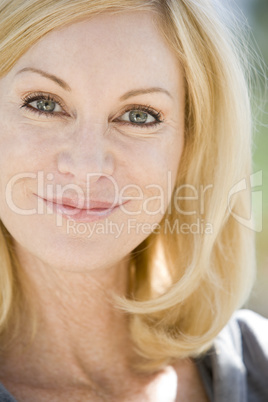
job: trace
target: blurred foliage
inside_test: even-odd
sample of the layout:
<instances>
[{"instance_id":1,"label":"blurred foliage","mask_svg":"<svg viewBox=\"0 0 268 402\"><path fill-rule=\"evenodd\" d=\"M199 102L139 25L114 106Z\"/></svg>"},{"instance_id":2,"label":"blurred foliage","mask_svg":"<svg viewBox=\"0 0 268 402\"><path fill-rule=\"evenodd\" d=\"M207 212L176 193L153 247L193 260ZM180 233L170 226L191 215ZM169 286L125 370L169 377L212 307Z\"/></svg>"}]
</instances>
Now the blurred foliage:
<instances>
[{"instance_id":1,"label":"blurred foliage","mask_svg":"<svg viewBox=\"0 0 268 402\"><path fill-rule=\"evenodd\" d=\"M268 0L240 0L239 5L247 19L253 33L252 47L261 57L262 61L256 60L256 67L258 70L260 88L255 88L256 99L254 102L253 110L255 123L253 156L254 160L254 172L262 171L263 177L262 193L263 197L262 201L262 205L253 205L255 214L262 214L263 227L262 232L256 234L257 268L257 279L248 307L268 317L268 117L267 88L268 43Z\"/></svg>"}]
</instances>

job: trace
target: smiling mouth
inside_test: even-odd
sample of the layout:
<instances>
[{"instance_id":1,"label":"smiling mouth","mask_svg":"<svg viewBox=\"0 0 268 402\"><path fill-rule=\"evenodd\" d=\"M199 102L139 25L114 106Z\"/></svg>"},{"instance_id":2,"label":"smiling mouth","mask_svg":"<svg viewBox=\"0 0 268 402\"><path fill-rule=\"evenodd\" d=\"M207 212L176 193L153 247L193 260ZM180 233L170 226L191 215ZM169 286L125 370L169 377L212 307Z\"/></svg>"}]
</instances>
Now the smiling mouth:
<instances>
[{"instance_id":1,"label":"smiling mouth","mask_svg":"<svg viewBox=\"0 0 268 402\"><path fill-rule=\"evenodd\" d=\"M126 201L121 203L107 202L109 201L89 200L74 200L70 198L63 197L59 200L57 199L48 199L41 197L37 195L38 199L42 200L51 212L59 214L68 219L74 220L78 222L89 222L106 218L123 205L129 201Z\"/></svg>"}]
</instances>

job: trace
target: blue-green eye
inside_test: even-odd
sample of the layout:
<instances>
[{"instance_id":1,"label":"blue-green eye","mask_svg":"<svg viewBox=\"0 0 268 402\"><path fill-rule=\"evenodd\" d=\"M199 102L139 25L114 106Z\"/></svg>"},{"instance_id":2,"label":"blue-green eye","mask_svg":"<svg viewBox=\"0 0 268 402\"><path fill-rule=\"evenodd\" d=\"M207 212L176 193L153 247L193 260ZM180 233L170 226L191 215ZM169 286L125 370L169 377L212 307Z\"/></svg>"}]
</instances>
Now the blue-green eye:
<instances>
[{"instance_id":1,"label":"blue-green eye","mask_svg":"<svg viewBox=\"0 0 268 402\"><path fill-rule=\"evenodd\" d=\"M150 123L155 121L155 118L149 114L143 111L139 110L132 110L132 111L125 113L122 117L121 116L122 120L130 121L131 123L142 124Z\"/></svg>"},{"instance_id":2,"label":"blue-green eye","mask_svg":"<svg viewBox=\"0 0 268 402\"><path fill-rule=\"evenodd\" d=\"M55 110L56 106L56 102L49 100L39 100L32 103L36 104L36 108L41 111L52 112ZM33 104L32 106L34 106Z\"/></svg>"},{"instance_id":3,"label":"blue-green eye","mask_svg":"<svg viewBox=\"0 0 268 402\"><path fill-rule=\"evenodd\" d=\"M40 100L35 100L33 101L28 103L28 105L42 112L50 113L55 112L61 112L62 110L61 106L56 102L52 100L46 99L38 99Z\"/></svg>"},{"instance_id":4,"label":"blue-green eye","mask_svg":"<svg viewBox=\"0 0 268 402\"><path fill-rule=\"evenodd\" d=\"M134 125L147 126L151 126L162 122L163 121L160 117L160 113L148 107L144 106L140 106L129 110L122 115L119 120L122 122L126 122L126 123Z\"/></svg>"},{"instance_id":5,"label":"blue-green eye","mask_svg":"<svg viewBox=\"0 0 268 402\"><path fill-rule=\"evenodd\" d=\"M31 93L26 96L23 100L21 107L25 108L30 111L35 112L40 114L38 115L46 115L47 117L57 115L67 115L64 109L65 109L60 100L52 95L44 93Z\"/></svg>"}]
</instances>

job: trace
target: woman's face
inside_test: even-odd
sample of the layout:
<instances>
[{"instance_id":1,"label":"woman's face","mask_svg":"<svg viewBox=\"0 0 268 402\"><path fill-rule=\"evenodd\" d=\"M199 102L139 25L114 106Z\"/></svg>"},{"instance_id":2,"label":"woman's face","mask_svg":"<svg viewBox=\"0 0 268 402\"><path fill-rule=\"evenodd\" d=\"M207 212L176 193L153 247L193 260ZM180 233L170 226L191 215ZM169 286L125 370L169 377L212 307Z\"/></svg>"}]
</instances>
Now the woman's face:
<instances>
[{"instance_id":1,"label":"woman's face","mask_svg":"<svg viewBox=\"0 0 268 402\"><path fill-rule=\"evenodd\" d=\"M177 61L158 31L149 12L134 12L115 15L102 15L95 18L70 25L48 34L23 55L12 69L0 82L0 217L14 238L18 248L42 261L58 267L89 268L103 267L118 262L149 235L163 216L171 196L183 146L184 126L184 88L183 77Z\"/></svg>"}]
</instances>

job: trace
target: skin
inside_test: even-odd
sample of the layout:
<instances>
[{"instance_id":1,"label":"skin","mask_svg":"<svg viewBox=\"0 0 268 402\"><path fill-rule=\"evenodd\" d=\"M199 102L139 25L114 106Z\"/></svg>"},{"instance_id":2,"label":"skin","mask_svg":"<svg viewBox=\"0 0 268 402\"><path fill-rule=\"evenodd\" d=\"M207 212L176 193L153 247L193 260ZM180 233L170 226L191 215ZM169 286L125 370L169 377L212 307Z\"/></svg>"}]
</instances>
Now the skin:
<instances>
[{"instance_id":1,"label":"skin","mask_svg":"<svg viewBox=\"0 0 268 402\"><path fill-rule=\"evenodd\" d=\"M139 376L130 369L129 363L134 353L128 330L127 316L112 306L111 293L126 295L128 276L129 253L148 236L148 232L127 230L128 220L135 218L135 226L146 223L152 225L160 221L170 199L150 201L149 211L160 211L151 215L144 207L144 201L160 194L156 187L166 189L168 184L167 171L171 173L171 187L173 187L183 148L184 122L184 88L183 77L177 61L160 35L151 14L138 12L113 16L104 15L70 25L47 35L29 50L0 82L0 216L13 238L22 269L20 273L22 283L27 283L28 296L38 313L39 323L35 339L28 348L24 346L28 339L27 324L21 329L19 341L1 357L2 364L1 379L20 401L73 400L102 401L109 400L158 401L162 392L170 391L169 401L178 400L177 389L179 376L180 399L185 394L190 402L190 389L182 384L194 384L193 389L200 390L200 382L191 362L178 363L177 368L169 367L154 376ZM108 177L112 177L120 190L126 188L124 195L131 197L124 210L117 210L98 223L110 222L126 225L118 238L112 233L101 234L95 233L89 238L88 233L68 232L68 219L63 218L59 224L59 215L55 213L18 214L12 210L5 194L6 186L16 174L25 172L33 174L15 182L11 192L13 203L23 211L38 208L38 183L34 178L38 171L44 174L44 189L50 184L63 187L70 184L78 186L84 194L87 188L86 173L96 173L90 184L90 198L107 201L113 198L113 189ZM50 93L64 104L64 108L57 106L58 115L39 115L22 106L24 95L37 92ZM149 106L162 115L163 122L155 127L141 127L123 124L122 119L127 119L125 112L134 105ZM39 69L64 81L68 89L34 71L20 71L26 68ZM126 97L127 92L143 88L163 88L162 92L155 92ZM64 195L75 198L77 193L69 189ZM137 198L137 185L144 195L142 200Z\"/></svg>"}]
</instances>

